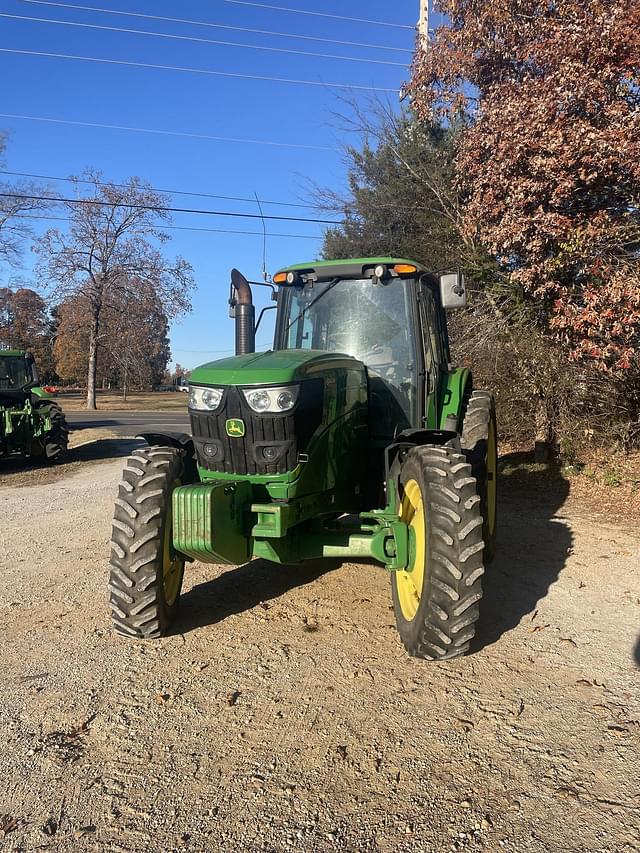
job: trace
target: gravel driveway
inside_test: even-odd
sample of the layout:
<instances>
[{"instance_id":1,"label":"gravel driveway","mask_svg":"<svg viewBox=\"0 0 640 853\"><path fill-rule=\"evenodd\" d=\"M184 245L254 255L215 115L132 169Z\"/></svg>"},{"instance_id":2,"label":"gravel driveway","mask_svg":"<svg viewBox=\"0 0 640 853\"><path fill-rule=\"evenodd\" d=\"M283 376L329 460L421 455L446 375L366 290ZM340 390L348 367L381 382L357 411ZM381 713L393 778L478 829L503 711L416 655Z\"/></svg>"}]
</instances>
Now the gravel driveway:
<instances>
[{"instance_id":1,"label":"gravel driveway","mask_svg":"<svg viewBox=\"0 0 640 853\"><path fill-rule=\"evenodd\" d=\"M500 554L488 575L484 622L478 650L466 659L433 665L407 658L395 633L388 578L381 569L352 564L330 571L277 568L258 562L234 569L193 564L187 570L181 620L174 635L152 643L130 643L110 633L105 579L111 509L122 460L94 463L62 480L30 486L0 486L0 850L13 851L295 851L578 851L618 853L640 849L640 673L635 661L640 625L640 533L591 515L560 491L502 489Z\"/></svg>"}]
</instances>

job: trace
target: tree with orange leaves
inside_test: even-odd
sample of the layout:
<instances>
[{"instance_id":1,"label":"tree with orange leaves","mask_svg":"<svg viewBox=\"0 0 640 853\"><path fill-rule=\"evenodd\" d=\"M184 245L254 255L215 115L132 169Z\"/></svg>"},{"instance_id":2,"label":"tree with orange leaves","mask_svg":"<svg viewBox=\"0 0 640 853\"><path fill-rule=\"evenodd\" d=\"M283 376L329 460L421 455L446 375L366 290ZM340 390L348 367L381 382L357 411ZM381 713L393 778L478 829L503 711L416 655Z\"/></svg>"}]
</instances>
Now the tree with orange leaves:
<instances>
[{"instance_id":1,"label":"tree with orange leaves","mask_svg":"<svg viewBox=\"0 0 640 853\"><path fill-rule=\"evenodd\" d=\"M448 21L428 44L418 43L409 90L416 115L426 121L436 112L450 121L464 114L468 121L456 153L456 183L464 201L463 229L481 240L497 258L514 291L524 293L538 322L561 340L572 358L584 360L616 375L640 370L640 4L635 0L490 0L439 0Z\"/></svg>"}]
</instances>

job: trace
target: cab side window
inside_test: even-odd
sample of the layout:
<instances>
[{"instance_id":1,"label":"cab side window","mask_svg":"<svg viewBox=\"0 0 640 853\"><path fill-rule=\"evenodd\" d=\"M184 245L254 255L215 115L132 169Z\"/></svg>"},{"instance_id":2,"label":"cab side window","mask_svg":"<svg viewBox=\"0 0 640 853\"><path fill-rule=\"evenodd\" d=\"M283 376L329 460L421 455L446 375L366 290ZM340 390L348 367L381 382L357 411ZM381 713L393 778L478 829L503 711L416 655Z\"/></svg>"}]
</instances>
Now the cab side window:
<instances>
[{"instance_id":1,"label":"cab side window","mask_svg":"<svg viewBox=\"0 0 640 853\"><path fill-rule=\"evenodd\" d=\"M442 338L440 331L438 307L432 288L424 282L422 286L423 328L423 338L428 371L431 372L445 361Z\"/></svg>"}]
</instances>

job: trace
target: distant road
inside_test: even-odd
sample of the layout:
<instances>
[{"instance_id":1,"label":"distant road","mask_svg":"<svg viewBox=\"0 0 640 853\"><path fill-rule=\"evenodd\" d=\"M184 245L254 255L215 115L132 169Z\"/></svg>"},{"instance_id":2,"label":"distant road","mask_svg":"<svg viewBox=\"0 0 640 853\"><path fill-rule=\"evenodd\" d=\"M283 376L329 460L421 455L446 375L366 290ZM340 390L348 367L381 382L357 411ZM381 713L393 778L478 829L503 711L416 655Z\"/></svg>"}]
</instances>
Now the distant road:
<instances>
[{"instance_id":1,"label":"distant road","mask_svg":"<svg viewBox=\"0 0 640 853\"><path fill-rule=\"evenodd\" d=\"M98 411L74 411L64 412L71 430L104 428L113 431L116 435L130 437L146 431L169 432L190 432L189 416L183 412L159 411L118 411L100 410Z\"/></svg>"}]
</instances>

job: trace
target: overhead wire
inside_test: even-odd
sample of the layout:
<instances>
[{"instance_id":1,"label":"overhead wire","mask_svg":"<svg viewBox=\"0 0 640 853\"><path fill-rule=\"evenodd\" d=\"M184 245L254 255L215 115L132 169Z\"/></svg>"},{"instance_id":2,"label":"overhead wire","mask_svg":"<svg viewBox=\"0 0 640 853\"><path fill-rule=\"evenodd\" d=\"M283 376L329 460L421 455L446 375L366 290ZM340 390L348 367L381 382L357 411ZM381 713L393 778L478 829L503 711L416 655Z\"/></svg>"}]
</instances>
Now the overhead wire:
<instances>
[{"instance_id":1,"label":"overhead wire","mask_svg":"<svg viewBox=\"0 0 640 853\"><path fill-rule=\"evenodd\" d=\"M357 47L368 49L383 50L413 54L413 49L378 44L374 44L303 34L287 33L219 23L136 12L60 2L54 2L54 0L20 0L24 3L86 11L182 24L187 25L219 29L300 40L313 41L344 46Z\"/></svg>"},{"instance_id":2,"label":"overhead wire","mask_svg":"<svg viewBox=\"0 0 640 853\"><path fill-rule=\"evenodd\" d=\"M336 151L336 149L326 146L280 141L261 140L220 136L182 131L155 129L70 120L56 118L8 113L0 113L0 118L36 121L66 125L152 134L200 139L228 143L249 144L323 151Z\"/></svg>"},{"instance_id":3,"label":"overhead wire","mask_svg":"<svg viewBox=\"0 0 640 853\"><path fill-rule=\"evenodd\" d=\"M149 186L147 189L154 192L170 195L179 195L193 197L213 198L217 199L250 203L255 203L256 198L231 196L185 190L179 190ZM76 177L53 176L45 174L4 170L0 170L0 175L29 178L39 180L58 181L72 183L94 184L93 180ZM301 208L313 210L322 209L318 205L261 199L257 203L278 206ZM379 209L426 211L431 209L426 206L406 205L389 203L378 204ZM127 188L129 185L106 180L100 183L105 186L120 188ZM331 224L343 224L334 219ZM350 210L352 205L346 205Z\"/></svg>"},{"instance_id":4,"label":"overhead wire","mask_svg":"<svg viewBox=\"0 0 640 853\"><path fill-rule=\"evenodd\" d=\"M281 11L291 13L316 16L341 20L346 21L404 29L414 30L415 27L408 25L385 21L367 19L334 14L330 13L299 9L279 6L247 0L223 0L223 2L239 5L255 7L267 9L273 11Z\"/></svg>"},{"instance_id":5,"label":"overhead wire","mask_svg":"<svg viewBox=\"0 0 640 853\"><path fill-rule=\"evenodd\" d=\"M406 68L406 63L397 62L389 60L355 57L259 45L248 44L169 33L142 30L120 27L30 16L15 15L10 13L0 12L0 17L9 19L105 31L154 37L205 44L256 50L297 55L316 58L372 64L378 64Z\"/></svg>"},{"instance_id":6,"label":"overhead wire","mask_svg":"<svg viewBox=\"0 0 640 853\"><path fill-rule=\"evenodd\" d=\"M219 199L225 200L255 203L255 198L231 196L209 193L153 187L148 188L153 191L166 194ZM35 173L0 170L0 174L16 177L25 177L40 180L59 181L92 184L92 180L75 177L54 176ZM260 203L264 204L317 210L317 206L309 204L297 203L260 199ZM128 185L104 180L105 185L126 189Z\"/></svg>"},{"instance_id":7,"label":"overhead wire","mask_svg":"<svg viewBox=\"0 0 640 853\"><path fill-rule=\"evenodd\" d=\"M55 202L68 204L91 205L163 212L195 214L213 216L225 216L248 219L267 219L275 221L282 221L301 222L313 224L320 224L339 225L344 223L334 220L267 214L263 215L253 213L211 210L192 208L183 208L161 205L150 205L121 202L114 202L91 198L79 199L15 192L0 192L0 197L47 202Z\"/></svg>"},{"instance_id":8,"label":"overhead wire","mask_svg":"<svg viewBox=\"0 0 640 853\"><path fill-rule=\"evenodd\" d=\"M218 76L289 84L319 86L317 87L388 93L396 93L396 89L357 84L329 82L276 77L265 75L260 75L176 66L111 59L60 53L16 49L0 47L0 53L47 58L52 58L121 66L144 68L155 70L162 70L211 76Z\"/></svg>"},{"instance_id":9,"label":"overhead wire","mask_svg":"<svg viewBox=\"0 0 640 853\"><path fill-rule=\"evenodd\" d=\"M190 226L182 226L163 224L159 226L159 230L174 230L194 232L215 233L263 237L262 232L228 229L221 229ZM40 220L49 221L71 222L71 218L29 214L14 214L13 218ZM267 232L267 236L273 238L304 239L317 241L322 239L322 235L312 235L286 234L278 232Z\"/></svg>"}]
</instances>

